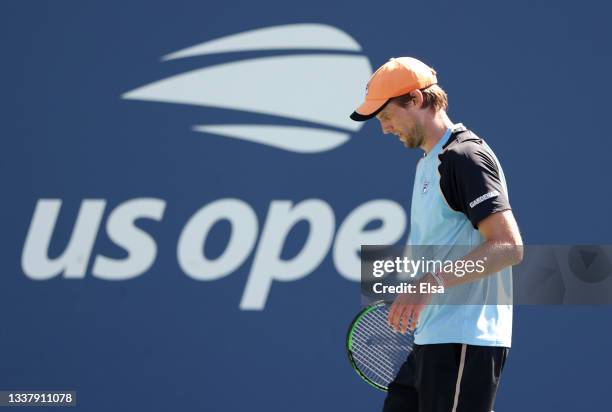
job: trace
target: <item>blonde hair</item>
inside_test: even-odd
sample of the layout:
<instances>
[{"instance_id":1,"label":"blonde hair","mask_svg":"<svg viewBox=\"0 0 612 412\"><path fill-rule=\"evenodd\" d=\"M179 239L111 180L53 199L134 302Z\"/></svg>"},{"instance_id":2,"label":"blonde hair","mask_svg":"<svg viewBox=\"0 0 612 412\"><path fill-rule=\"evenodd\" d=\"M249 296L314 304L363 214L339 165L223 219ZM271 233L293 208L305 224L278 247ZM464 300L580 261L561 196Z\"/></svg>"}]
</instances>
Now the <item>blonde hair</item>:
<instances>
[{"instance_id":1,"label":"blonde hair","mask_svg":"<svg viewBox=\"0 0 612 412\"><path fill-rule=\"evenodd\" d=\"M430 108L435 112L442 110L447 111L448 107L448 97L445 91L438 85L436 84L420 90L423 95L423 108ZM414 96L413 97L410 93L399 96L390 99L391 102L401 106L407 106L409 102L413 100Z\"/></svg>"}]
</instances>

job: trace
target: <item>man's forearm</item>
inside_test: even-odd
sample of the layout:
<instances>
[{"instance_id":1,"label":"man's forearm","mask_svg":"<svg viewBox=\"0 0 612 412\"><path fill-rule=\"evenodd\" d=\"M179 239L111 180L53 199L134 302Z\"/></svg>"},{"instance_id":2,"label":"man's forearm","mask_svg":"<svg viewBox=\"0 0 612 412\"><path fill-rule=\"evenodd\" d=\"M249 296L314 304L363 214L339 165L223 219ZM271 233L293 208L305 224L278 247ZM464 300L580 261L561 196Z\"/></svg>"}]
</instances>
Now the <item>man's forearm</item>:
<instances>
[{"instance_id":1,"label":"man's forearm","mask_svg":"<svg viewBox=\"0 0 612 412\"><path fill-rule=\"evenodd\" d=\"M470 273L466 273L462 276L458 276L454 273L450 272L439 272L445 287L452 287L472 282L490 275L499 271L506 267L520 263L523 257L523 246L511 244L499 241L487 240L462 258L462 260L475 262L482 261L484 269L483 271L474 271Z\"/></svg>"}]
</instances>

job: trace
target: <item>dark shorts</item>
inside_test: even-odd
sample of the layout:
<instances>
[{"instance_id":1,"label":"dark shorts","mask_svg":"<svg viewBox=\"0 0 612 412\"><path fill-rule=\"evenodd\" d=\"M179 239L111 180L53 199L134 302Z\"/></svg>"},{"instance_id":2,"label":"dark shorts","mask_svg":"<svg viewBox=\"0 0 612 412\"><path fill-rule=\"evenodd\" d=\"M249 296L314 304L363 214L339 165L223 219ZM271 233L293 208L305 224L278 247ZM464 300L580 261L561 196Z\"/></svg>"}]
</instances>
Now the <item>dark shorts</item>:
<instances>
[{"instance_id":1,"label":"dark shorts","mask_svg":"<svg viewBox=\"0 0 612 412\"><path fill-rule=\"evenodd\" d=\"M491 412L500 378L508 352L508 348L469 345L463 344L433 344L431 345L415 345L413 351L403 365L394 381L390 384L383 411L388 412Z\"/></svg>"}]
</instances>

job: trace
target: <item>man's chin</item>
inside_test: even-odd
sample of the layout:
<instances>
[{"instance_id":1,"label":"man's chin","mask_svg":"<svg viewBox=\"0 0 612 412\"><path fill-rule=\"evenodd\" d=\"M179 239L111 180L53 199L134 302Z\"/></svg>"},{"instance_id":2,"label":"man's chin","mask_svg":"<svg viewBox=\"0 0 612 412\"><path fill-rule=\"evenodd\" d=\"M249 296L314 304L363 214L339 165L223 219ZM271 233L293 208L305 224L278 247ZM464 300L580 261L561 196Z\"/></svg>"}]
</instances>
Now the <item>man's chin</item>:
<instances>
[{"instance_id":1,"label":"man's chin","mask_svg":"<svg viewBox=\"0 0 612 412\"><path fill-rule=\"evenodd\" d=\"M416 142L412 140L402 140L403 143L406 148L413 149L417 147Z\"/></svg>"}]
</instances>

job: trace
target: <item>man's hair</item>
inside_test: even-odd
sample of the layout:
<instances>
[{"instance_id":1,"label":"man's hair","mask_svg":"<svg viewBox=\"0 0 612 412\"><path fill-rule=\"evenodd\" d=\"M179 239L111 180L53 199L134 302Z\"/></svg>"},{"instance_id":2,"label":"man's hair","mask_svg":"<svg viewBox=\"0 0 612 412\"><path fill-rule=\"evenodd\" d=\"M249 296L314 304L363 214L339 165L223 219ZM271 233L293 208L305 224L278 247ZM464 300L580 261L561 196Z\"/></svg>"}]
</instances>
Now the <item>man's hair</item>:
<instances>
[{"instance_id":1,"label":"man's hair","mask_svg":"<svg viewBox=\"0 0 612 412\"><path fill-rule=\"evenodd\" d=\"M442 110L447 111L448 107L448 98L446 92L441 87L435 84L423 89L420 89L424 98L422 108L430 108L435 112ZM414 96L413 97L410 93L399 96L390 99L391 102L403 107L407 106L409 102L413 100Z\"/></svg>"}]
</instances>

